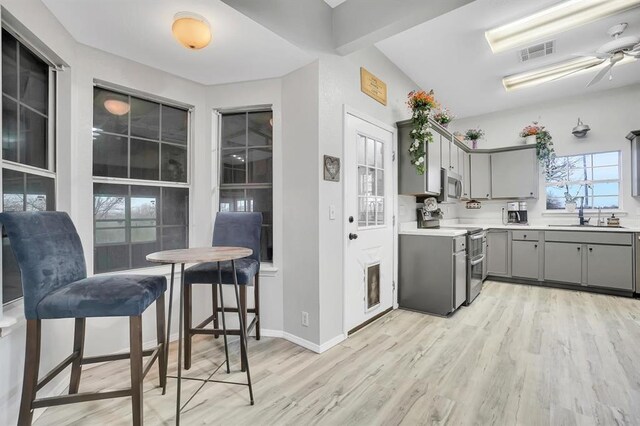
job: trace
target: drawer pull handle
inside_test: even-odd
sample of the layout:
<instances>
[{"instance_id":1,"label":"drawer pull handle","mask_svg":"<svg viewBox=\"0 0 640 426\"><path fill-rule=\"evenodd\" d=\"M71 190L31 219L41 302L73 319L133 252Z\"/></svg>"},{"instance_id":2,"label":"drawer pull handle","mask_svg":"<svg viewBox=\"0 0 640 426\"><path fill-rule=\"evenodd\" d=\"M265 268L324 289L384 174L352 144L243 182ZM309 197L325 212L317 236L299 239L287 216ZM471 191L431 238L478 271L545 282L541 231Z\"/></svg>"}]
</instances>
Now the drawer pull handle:
<instances>
[{"instance_id":1,"label":"drawer pull handle","mask_svg":"<svg viewBox=\"0 0 640 426\"><path fill-rule=\"evenodd\" d=\"M577 247L577 250L579 251L582 249L579 247Z\"/></svg>"},{"instance_id":2,"label":"drawer pull handle","mask_svg":"<svg viewBox=\"0 0 640 426\"><path fill-rule=\"evenodd\" d=\"M537 243L536 245L535 243L534 248L536 248L537 250L538 246Z\"/></svg>"},{"instance_id":3,"label":"drawer pull handle","mask_svg":"<svg viewBox=\"0 0 640 426\"><path fill-rule=\"evenodd\" d=\"M589 251L592 252L593 252L593 248L589 248Z\"/></svg>"}]
</instances>

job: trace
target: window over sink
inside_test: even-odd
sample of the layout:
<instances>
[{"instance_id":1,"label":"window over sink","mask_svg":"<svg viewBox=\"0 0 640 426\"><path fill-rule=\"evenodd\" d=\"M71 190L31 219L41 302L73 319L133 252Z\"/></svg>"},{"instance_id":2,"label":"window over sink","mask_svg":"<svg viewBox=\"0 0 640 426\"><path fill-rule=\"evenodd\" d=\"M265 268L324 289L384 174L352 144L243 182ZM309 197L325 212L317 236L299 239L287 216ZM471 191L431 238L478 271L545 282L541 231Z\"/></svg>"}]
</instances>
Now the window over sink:
<instances>
[{"instance_id":1,"label":"window over sink","mask_svg":"<svg viewBox=\"0 0 640 426\"><path fill-rule=\"evenodd\" d=\"M620 205L620 152L616 151L604 152L557 157L546 174L546 210L564 210L567 202L574 201L578 208L591 209L601 208L606 209L618 209Z\"/></svg>"}]
</instances>

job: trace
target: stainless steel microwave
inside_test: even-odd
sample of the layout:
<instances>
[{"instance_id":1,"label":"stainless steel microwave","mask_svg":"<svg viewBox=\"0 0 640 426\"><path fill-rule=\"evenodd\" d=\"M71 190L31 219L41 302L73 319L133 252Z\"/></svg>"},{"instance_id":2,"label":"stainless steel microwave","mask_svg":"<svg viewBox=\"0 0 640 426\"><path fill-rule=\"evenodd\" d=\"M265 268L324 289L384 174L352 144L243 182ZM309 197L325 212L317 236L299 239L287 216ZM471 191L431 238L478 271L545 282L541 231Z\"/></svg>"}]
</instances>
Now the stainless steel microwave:
<instances>
[{"instance_id":1,"label":"stainless steel microwave","mask_svg":"<svg viewBox=\"0 0 640 426\"><path fill-rule=\"evenodd\" d=\"M443 168L441 171L441 192L438 198L438 202L455 202L460 200L462 195L462 177L458 174L447 170Z\"/></svg>"}]
</instances>

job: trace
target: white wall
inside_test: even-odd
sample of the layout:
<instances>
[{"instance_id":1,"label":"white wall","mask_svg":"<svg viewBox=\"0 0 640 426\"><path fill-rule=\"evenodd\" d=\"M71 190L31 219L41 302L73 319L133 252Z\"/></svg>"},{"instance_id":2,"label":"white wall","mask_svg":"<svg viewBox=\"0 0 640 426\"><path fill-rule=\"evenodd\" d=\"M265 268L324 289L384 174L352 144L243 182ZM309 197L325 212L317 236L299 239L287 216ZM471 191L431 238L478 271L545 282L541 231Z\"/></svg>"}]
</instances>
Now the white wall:
<instances>
[{"instance_id":1,"label":"white wall","mask_svg":"<svg viewBox=\"0 0 640 426\"><path fill-rule=\"evenodd\" d=\"M623 225L637 225L640 221L640 200L631 197L631 183L630 142L624 137L632 130L640 128L640 84L598 92L594 94L541 103L525 107L456 120L450 126L450 130L464 132L469 128L478 126L486 132L485 140L479 141L479 148L494 148L514 145L522 143L518 135L522 128L533 121L538 121L550 131L553 138L556 154L560 156L603 151L621 151L621 166L622 186L621 209L629 215L622 215L621 220ZM544 178L541 172L540 177L540 199L528 201L530 223L569 223L576 222L576 214L563 217L545 215ZM496 223L500 221L501 208L505 206L505 201L483 201L481 210L467 210L461 207L458 211L459 219L466 221L492 221ZM592 128L585 139L578 139L571 134L572 128L576 125L578 117ZM545 90L543 85L539 90Z\"/></svg>"},{"instance_id":2,"label":"white wall","mask_svg":"<svg viewBox=\"0 0 640 426\"><path fill-rule=\"evenodd\" d=\"M396 122L409 118L410 114L406 104L406 96L412 90L416 89L417 85L392 63L374 46L346 56L327 55L320 58L320 145L317 159L320 169L323 155L343 157L343 134L344 118L343 105L347 105L357 111L394 127ZM344 280L342 267L344 232L344 226L347 214L343 207L344 175L340 184L324 181L319 173L320 185L318 212L320 232L319 250L320 262L320 344L331 341L343 333L343 290ZM360 91L360 67L364 67L386 83L388 92L388 105L384 106ZM329 220L329 208L332 205L336 206L336 220Z\"/></svg>"}]
</instances>

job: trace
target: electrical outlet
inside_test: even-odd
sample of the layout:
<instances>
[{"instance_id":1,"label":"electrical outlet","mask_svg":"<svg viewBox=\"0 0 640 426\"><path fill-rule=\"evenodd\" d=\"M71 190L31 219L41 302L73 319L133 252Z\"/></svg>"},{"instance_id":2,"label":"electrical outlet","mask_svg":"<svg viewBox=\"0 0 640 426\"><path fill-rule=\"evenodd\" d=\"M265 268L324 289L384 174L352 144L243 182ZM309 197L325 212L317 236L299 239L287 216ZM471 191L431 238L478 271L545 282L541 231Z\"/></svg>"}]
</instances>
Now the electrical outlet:
<instances>
[{"instance_id":1,"label":"electrical outlet","mask_svg":"<svg viewBox=\"0 0 640 426\"><path fill-rule=\"evenodd\" d=\"M302 325L306 327L310 326L309 325L309 316L308 312L302 311Z\"/></svg>"}]
</instances>

